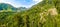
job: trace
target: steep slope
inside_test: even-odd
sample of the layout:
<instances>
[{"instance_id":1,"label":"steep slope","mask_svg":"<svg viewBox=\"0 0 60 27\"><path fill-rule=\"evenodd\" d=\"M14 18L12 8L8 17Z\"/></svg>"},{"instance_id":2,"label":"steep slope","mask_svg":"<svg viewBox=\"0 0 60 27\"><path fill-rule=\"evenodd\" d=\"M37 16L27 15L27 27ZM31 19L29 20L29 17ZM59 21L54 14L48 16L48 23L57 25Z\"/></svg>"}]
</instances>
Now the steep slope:
<instances>
[{"instance_id":1,"label":"steep slope","mask_svg":"<svg viewBox=\"0 0 60 27\"><path fill-rule=\"evenodd\" d=\"M58 4L56 4L57 1L56 0L44 0L41 2L31 7L29 10L23 12L19 12L10 16L10 15L8 17L5 17L5 18L7 18L8 20L5 21L5 19L3 20L3 23L1 25L4 25L4 27L8 26L7 27L60 27L60 14L59 13L60 12L58 8L59 8L59 5L58 5L60 2ZM3 14L1 13L3 17L0 17L1 18L3 19L3 17L4 17ZM3 26L0 26L0 27L3 27ZM6 21L8 21L7 23ZM4 21L5 21L5 22Z\"/></svg>"},{"instance_id":2,"label":"steep slope","mask_svg":"<svg viewBox=\"0 0 60 27\"><path fill-rule=\"evenodd\" d=\"M56 0L44 0L41 2L31 7L28 11L26 11L23 14L19 15L20 13L17 13L17 15L15 15L17 19L15 19L16 20L18 19L18 16L20 16L19 18L21 18L22 20L19 19L19 20L18 20L19 22L17 22L18 25L22 25L21 27L60 27L59 25L60 25L60 20L59 19L60 19L60 17L59 18L60 14L58 12L59 10L57 9L56 5L57 6L55 3L56 3ZM19 24L19 22L24 22ZM20 27L20 26L17 26ZM24 24L24 25L23 25Z\"/></svg>"}]
</instances>

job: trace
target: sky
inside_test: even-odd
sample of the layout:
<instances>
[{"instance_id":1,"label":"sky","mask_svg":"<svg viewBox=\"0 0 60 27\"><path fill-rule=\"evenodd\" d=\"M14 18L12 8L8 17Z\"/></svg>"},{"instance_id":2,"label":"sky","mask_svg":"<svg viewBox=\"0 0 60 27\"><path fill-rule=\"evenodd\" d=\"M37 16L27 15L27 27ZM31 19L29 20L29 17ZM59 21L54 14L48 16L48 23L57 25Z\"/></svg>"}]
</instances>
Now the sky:
<instances>
[{"instance_id":1,"label":"sky","mask_svg":"<svg viewBox=\"0 0 60 27\"><path fill-rule=\"evenodd\" d=\"M0 0L0 3L6 3L10 4L15 7L24 7L28 8L42 1L43 0Z\"/></svg>"}]
</instances>

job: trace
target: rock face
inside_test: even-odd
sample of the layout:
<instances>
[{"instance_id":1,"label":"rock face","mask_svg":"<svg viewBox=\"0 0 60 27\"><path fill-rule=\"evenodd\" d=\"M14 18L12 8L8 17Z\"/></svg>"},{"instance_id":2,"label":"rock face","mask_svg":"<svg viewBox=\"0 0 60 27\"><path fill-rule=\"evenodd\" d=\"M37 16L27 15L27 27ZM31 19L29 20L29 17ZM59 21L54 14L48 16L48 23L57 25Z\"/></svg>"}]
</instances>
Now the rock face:
<instances>
[{"instance_id":1,"label":"rock face","mask_svg":"<svg viewBox=\"0 0 60 27\"><path fill-rule=\"evenodd\" d=\"M49 13L52 15L57 15L58 13L56 9L57 8L52 8L48 10L48 14Z\"/></svg>"}]
</instances>

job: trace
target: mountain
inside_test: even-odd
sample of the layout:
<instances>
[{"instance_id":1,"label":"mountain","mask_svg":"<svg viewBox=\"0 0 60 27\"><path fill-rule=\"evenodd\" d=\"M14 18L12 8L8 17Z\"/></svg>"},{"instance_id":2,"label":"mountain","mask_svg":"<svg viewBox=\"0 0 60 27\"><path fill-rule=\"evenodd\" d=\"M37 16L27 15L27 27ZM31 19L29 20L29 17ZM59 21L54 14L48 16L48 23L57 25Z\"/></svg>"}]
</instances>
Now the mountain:
<instances>
[{"instance_id":1,"label":"mountain","mask_svg":"<svg viewBox=\"0 0 60 27\"><path fill-rule=\"evenodd\" d=\"M38 3L38 4L32 6L28 11L29 13L29 11L34 12L40 12L38 13L42 12L46 12L50 9L52 9L57 8L55 9L59 12L57 13L60 13L59 9L60 11L60 4L59 0L43 0L43 1Z\"/></svg>"},{"instance_id":2,"label":"mountain","mask_svg":"<svg viewBox=\"0 0 60 27\"><path fill-rule=\"evenodd\" d=\"M0 3L0 11L12 11L16 10L16 8L9 4L4 3Z\"/></svg>"},{"instance_id":3,"label":"mountain","mask_svg":"<svg viewBox=\"0 0 60 27\"><path fill-rule=\"evenodd\" d=\"M0 13L2 11L14 11L12 12L23 11L27 9L28 8L22 7L17 8L9 4L5 3L0 3L0 11L1 9Z\"/></svg>"},{"instance_id":4,"label":"mountain","mask_svg":"<svg viewBox=\"0 0 60 27\"><path fill-rule=\"evenodd\" d=\"M22 11L26 11L28 9L25 7L21 7L17 8L18 13L19 12Z\"/></svg>"},{"instance_id":5,"label":"mountain","mask_svg":"<svg viewBox=\"0 0 60 27\"><path fill-rule=\"evenodd\" d=\"M0 13L0 27L60 27L60 0L43 0L43 1L35 5L30 8L28 9L30 10L25 10L24 9L25 9L25 7L21 7L17 8L17 11L19 10L20 11L21 9L22 11L23 9L25 11L22 12L17 12L16 15L15 13L9 13L11 14L4 12L5 13Z\"/></svg>"},{"instance_id":6,"label":"mountain","mask_svg":"<svg viewBox=\"0 0 60 27\"><path fill-rule=\"evenodd\" d=\"M18 18L16 20L19 19L18 21L19 21L19 22L16 21L18 25L18 27L60 27L60 13L59 13L60 12L59 10L60 10L59 6L60 7L60 2L58 0L43 0L43 1L31 7L28 11L22 13L21 15L20 13L17 13L17 15L15 15ZM22 26L19 26L22 25ZM21 22L19 23L19 22ZM19 19L20 18L20 19ZM22 23L23 22L23 23Z\"/></svg>"},{"instance_id":7,"label":"mountain","mask_svg":"<svg viewBox=\"0 0 60 27\"><path fill-rule=\"evenodd\" d=\"M25 7L21 7L17 9L24 10L28 8Z\"/></svg>"},{"instance_id":8,"label":"mountain","mask_svg":"<svg viewBox=\"0 0 60 27\"><path fill-rule=\"evenodd\" d=\"M5 10L10 9L15 10L15 9L12 5L4 3L0 3L0 10Z\"/></svg>"}]
</instances>

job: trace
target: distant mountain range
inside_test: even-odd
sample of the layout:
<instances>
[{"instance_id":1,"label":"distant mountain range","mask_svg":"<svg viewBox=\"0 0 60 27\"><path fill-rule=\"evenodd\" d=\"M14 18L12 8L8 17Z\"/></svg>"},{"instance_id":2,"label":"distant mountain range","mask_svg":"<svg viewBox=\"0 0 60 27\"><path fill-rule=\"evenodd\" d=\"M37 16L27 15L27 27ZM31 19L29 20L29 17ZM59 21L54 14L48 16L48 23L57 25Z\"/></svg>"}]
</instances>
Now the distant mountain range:
<instances>
[{"instance_id":1,"label":"distant mountain range","mask_svg":"<svg viewBox=\"0 0 60 27\"><path fill-rule=\"evenodd\" d=\"M4 10L5 11L11 11L15 12L19 11L23 11L27 9L26 7L21 7L17 8L9 4L5 3L0 3L0 11Z\"/></svg>"}]
</instances>

